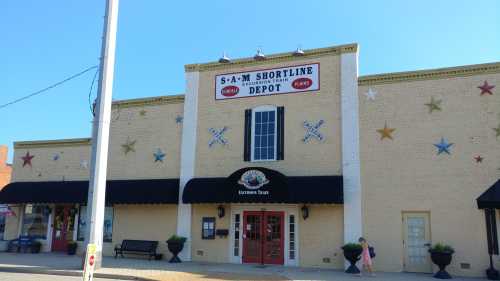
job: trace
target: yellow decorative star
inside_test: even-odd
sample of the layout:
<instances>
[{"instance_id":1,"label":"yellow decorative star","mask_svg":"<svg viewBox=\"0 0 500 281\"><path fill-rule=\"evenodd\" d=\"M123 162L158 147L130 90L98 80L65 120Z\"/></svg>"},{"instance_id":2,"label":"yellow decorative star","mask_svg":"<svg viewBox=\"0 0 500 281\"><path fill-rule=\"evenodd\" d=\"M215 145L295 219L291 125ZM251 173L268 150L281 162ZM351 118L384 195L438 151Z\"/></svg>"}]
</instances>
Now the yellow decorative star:
<instances>
[{"instance_id":1,"label":"yellow decorative star","mask_svg":"<svg viewBox=\"0 0 500 281\"><path fill-rule=\"evenodd\" d=\"M381 135L381 140L388 138L392 140L393 138L391 134L396 130L395 128L391 128L387 127L387 123L386 122L383 129L378 129L377 132L379 132Z\"/></svg>"},{"instance_id":2,"label":"yellow decorative star","mask_svg":"<svg viewBox=\"0 0 500 281\"><path fill-rule=\"evenodd\" d=\"M145 116L147 112L147 111L143 109L139 112L140 116Z\"/></svg>"},{"instance_id":3,"label":"yellow decorative star","mask_svg":"<svg viewBox=\"0 0 500 281\"><path fill-rule=\"evenodd\" d=\"M435 100L432 96L431 99L430 103L426 103L425 105L429 107L429 113L432 113L434 110L441 111L441 104L442 100Z\"/></svg>"},{"instance_id":4,"label":"yellow decorative star","mask_svg":"<svg viewBox=\"0 0 500 281\"><path fill-rule=\"evenodd\" d=\"M124 153L127 154L132 151L133 152L135 152L135 148L134 148L136 141L137 140L131 141L128 137L126 143L121 145Z\"/></svg>"},{"instance_id":5,"label":"yellow decorative star","mask_svg":"<svg viewBox=\"0 0 500 281\"><path fill-rule=\"evenodd\" d=\"M500 135L500 122L497 128L492 128L496 133L496 135L497 139Z\"/></svg>"}]
</instances>

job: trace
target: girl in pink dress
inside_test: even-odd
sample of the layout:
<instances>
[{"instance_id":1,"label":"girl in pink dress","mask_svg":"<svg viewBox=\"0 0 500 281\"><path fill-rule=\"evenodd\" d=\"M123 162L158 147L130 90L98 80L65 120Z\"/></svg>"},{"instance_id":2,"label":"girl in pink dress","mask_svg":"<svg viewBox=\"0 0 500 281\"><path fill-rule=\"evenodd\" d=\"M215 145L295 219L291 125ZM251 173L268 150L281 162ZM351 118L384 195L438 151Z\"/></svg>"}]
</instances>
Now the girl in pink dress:
<instances>
[{"instance_id":1,"label":"girl in pink dress","mask_svg":"<svg viewBox=\"0 0 500 281\"><path fill-rule=\"evenodd\" d=\"M362 261L363 265L363 269L368 271L369 272L371 276L375 276L374 271L373 273L372 259L370 255L369 245L366 240L362 237L360 237L359 240L358 240L361 245L363 249L361 256Z\"/></svg>"}]
</instances>

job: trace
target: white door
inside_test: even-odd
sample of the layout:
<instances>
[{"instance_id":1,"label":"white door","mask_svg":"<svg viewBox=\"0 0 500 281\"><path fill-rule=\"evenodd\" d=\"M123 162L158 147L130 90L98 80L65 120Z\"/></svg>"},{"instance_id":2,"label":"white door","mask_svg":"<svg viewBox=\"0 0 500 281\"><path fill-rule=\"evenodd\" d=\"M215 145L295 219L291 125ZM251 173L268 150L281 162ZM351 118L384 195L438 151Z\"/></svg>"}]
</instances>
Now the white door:
<instances>
[{"instance_id":1,"label":"white door","mask_svg":"<svg viewBox=\"0 0 500 281\"><path fill-rule=\"evenodd\" d=\"M404 270L408 272L419 272L432 273L432 266L428 251L431 241L429 218L429 213L407 212L409 213L403 213L403 232L404 262Z\"/></svg>"}]
</instances>

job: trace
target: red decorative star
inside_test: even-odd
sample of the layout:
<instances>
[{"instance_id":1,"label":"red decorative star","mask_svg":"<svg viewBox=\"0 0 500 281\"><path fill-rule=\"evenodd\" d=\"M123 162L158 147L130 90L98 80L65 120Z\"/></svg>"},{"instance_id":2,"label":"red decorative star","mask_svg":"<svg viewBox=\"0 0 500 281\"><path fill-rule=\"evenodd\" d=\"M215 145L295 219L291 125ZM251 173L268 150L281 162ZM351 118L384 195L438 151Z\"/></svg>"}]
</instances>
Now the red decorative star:
<instances>
[{"instance_id":1,"label":"red decorative star","mask_svg":"<svg viewBox=\"0 0 500 281\"><path fill-rule=\"evenodd\" d=\"M489 85L487 81L485 80L483 85L477 87L482 90L481 91L480 95L482 96L483 94L488 93L490 95L492 95L493 94L491 90L496 86L494 85Z\"/></svg>"},{"instance_id":2,"label":"red decorative star","mask_svg":"<svg viewBox=\"0 0 500 281\"><path fill-rule=\"evenodd\" d=\"M475 163L481 163L482 162L484 158L479 155L478 155L474 157L475 161L477 162Z\"/></svg>"},{"instance_id":3,"label":"red decorative star","mask_svg":"<svg viewBox=\"0 0 500 281\"><path fill-rule=\"evenodd\" d=\"M31 168L32 166L31 160L34 158L34 155L30 155L28 150L25 156L21 157L23 161L23 163L22 167L26 167L24 166L29 165Z\"/></svg>"}]
</instances>

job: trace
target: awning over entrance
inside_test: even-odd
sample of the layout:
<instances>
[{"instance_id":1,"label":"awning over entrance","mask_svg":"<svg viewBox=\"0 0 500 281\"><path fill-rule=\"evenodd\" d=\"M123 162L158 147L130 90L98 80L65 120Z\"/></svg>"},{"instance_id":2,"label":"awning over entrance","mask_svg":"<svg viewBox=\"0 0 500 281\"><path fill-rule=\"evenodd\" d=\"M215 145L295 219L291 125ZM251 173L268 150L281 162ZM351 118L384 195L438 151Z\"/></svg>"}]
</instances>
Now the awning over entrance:
<instances>
[{"instance_id":1,"label":"awning over entrance","mask_svg":"<svg viewBox=\"0 0 500 281\"><path fill-rule=\"evenodd\" d=\"M343 180L342 176L300 176L288 177L276 171L269 169L257 167L242 168L226 178L197 178L191 179L186 185L182 197L184 203L312 203L328 203L343 204Z\"/></svg>"},{"instance_id":2,"label":"awning over entrance","mask_svg":"<svg viewBox=\"0 0 500 281\"><path fill-rule=\"evenodd\" d=\"M87 196L89 181L49 181L47 182L13 182L4 187L0 192L0 203L7 204L32 203L74 203L85 204L87 201ZM148 179L146 180L113 180L107 181L106 192L106 204L178 204L178 199L179 179Z\"/></svg>"},{"instance_id":3,"label":"awning over entrance","mask_svg":"<svg viewBox=\"0 0 500 281\"><path fill-rule=\"evenodd\" d=\"M488 189L481 195L477 198L477 202L479 210L480 209L485 209L489 208L496 209L500 209L500 179Z\"/></svg>"}]
</instances>

